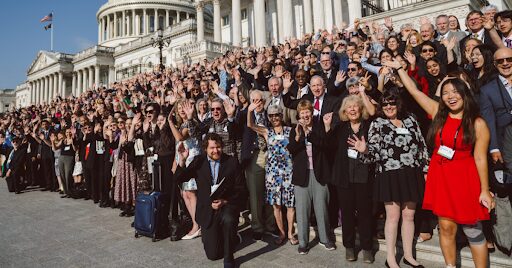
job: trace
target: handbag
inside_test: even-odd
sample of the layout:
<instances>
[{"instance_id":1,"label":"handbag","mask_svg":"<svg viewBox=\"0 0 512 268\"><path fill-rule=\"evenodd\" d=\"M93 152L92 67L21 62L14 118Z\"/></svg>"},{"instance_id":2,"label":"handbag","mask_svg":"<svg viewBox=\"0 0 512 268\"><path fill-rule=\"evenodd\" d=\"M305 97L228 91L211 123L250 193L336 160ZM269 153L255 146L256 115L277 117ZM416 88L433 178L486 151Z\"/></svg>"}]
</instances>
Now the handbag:
<instances>
[{"instance_id":1,"label":"handbag","mask_svg":"<svg viewBox=\"0 0 512 268\"><path fill-rule=\"evenodd\" d=\"M496 205L495 209L496 217L496 224L493 225L493 232L495 236L496 240L496 244L510 252L512 251L512 205L508 196L502 197L496 196L495 199Z\"/></svg>"}]
</instances>

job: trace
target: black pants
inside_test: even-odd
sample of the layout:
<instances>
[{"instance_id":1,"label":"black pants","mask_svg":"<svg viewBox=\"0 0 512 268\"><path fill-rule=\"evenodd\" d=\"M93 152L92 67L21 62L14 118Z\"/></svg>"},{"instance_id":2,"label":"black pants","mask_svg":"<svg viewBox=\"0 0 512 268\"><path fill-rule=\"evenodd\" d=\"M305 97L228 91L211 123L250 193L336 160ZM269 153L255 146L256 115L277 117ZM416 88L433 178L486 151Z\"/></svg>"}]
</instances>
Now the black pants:
<instances>
[{"instance_id":1,"label":"black pants","mask_svg":"<svg viewBox=\"0 0 512 268\"><path fill-rule=\"evenodd\" d=\"M44 183L45 184L40 186L47 188L45 189L48 189L54 190L58 188L58 186L56 183L56 178L54 178L55 170L55 166L54 159L52 158L42 158L40 162L40 174L41 174L43 178L42 183Z\"/></svg>"},{"instance_id":2,"label":"black pants","mask_svg":"<svg viewBox=\"0 0 512 268\"><path fill-rule=\"evenodd\" d=\"M360 243L363 250L372 250L372 200L371 195L372 189L369 183L349 183L348 188L337 187L338 195L338 201L342 211L342 222L343 244L345 248L354 248L356 233L355 228L357 224L360 239Z\"/></svg>"},{"instance_id":3,"label":"black pants","mask_svg":"<svg viewBox=\"0 0 512 268\"><path fill-rule=\"evenodd\" d=\"M218 211L216 211L213 217L211 225L207 228L202 228L202 240L207 258L211 260L217 260L223 257L225 262L231 262L234 258L233 256L235 248L238 242L237 233L237 229L239 216L236 212L236 210L229 206L224 206Z\"/></svg>"},{"instance_id":4,"label":"black pants","mask_svg":"<svg viewBox=\"0 0 512 268\"><path fill-rule=\"evenodd\" d=\"M100 200L103 202L109 203L110 201L110 194L109 196L110 188L110 182L112 178L112 169L113 163L109 161L105 161L104 164L103 176L103 180L100 183Z\"/></svg>"},{"instance_id":5,"label":"black pants","mask_svg":"<svg viewBox=\"0 0 512 268\"><path fill-rule=\"evenodd\" d=\"M93 174L91 169L86 167L85 166L85 160L84 162L83 174L83 178L85 181L86 193L86 197L89 198L93 197L92 196L92 191L93 193L92 186Z\"/></svg>"},{"instance_id":6,"label":"black pants","mask_svg":"<svg viewBox=\"0 0 512 268\"><path fill-rule=\"evenodd\" d=\"M162 187L161 191L169 194L170 198L170 206L167 207L171 210L166 212L170 217L171 221L178 221L178 211L179 191L177 183L173 175L172 170L173 156L159 156L158 161L161 166L161 176L162 184L161 182Z\"/></svg>"},{"instance_id":7,"label":"black pants","mask_svg":"<svg viewBox=\"0 0 512 268\"><path fill-rule=\"evenodd\" d=\"M96 156L96 159L94 159L94 167L89 171L91 175L92 173L91 180L91 198L95 202L99 202L100 198L100 194L103 187L102 185L104 182L104 167L105 165L103 161L103 157L102 155L100 156Z\"/></svg>"}]
</instances>

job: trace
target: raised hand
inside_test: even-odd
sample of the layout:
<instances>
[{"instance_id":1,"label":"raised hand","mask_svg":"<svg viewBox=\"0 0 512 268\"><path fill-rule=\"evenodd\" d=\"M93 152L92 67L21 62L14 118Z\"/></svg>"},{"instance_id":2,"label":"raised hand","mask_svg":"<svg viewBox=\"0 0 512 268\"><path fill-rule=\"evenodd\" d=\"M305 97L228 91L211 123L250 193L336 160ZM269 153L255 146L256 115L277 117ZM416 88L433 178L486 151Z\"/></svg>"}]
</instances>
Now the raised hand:
<instances>
[{"instance_id":1,"label":"raised hand","mask_svg":"<svg viewBox=\"0 0 512 268\"><path fill-rule=\"evenodd\" d=\"M404 54L404 58L408 61L411 66L416 66L416 57L414 53L409 53L411 52L407 51Z\"/></svg>"},{"instance_id":2,"label":"raised hand","mask_svg":"<svg viewBox=\"0 0 512 268\"><path fill-rule=\"evenodd\" d=\"M182 106L182 108L186 115L189 121L190 120L193 118L194 112L194 105L189 101L185 101Z\"/></svg>"},{"instance_id":3,"label":"raised hand","mask_svg":"<svg viewBox=\"0 0 512 268\"><path fill-rule=\"evenodd\" d=\"M183 166L184 165L189 155L189 150L185 147L183 142L181 142L178 146L178 154L180 162L180 166L182 162Z\"/></svg>"},{"instance_id":4,"label":"raised hand","mask_svg":"<svg viewBox=\"0 0 512 268\"><path fill-rule=\"evenodd\" d=\"M224 107L225 110L228 116L228 117L232 118L234 115L236 109L234 104L231 103L229 99L225 99L223 103Z\"/></svg>"},{"instance_id":5,"label":"raised hand","mask_svg":"<svg viewBox=\"0 0 512 268\"><path fill-rule=\"evenodd\" d=\"M396 60L396 59L392 59L394 60L387 61L383 63L383 65L394 69L398 69L402 66L399 61Z\"/></svg>"},{"instance_id":6,"label":"raised hand","mask_svg":"<svg viewBox=\"0 0 512 268\"><path fill-rule=\"evenodd\" d=\"M366 71L365 76L364 76L359 79L359 83L366 88L369 88L370 84L369 86L369 80L371 76L370 75L368 71Z\"/></svg>"},{"instance_id":7,"label":"raised hand","mask_svg":"<svg viewBox=\"0 0 512 268\"><path fill-rule=\"evenodd\" d=\"M391 17L385 17L384 20L384 24L386 28L391 29L393 28L393 22Z\"/></svg>"},{"instance_id":8,"label":"raised hand","mask_svg":"<svg viewBox=\"0 0 512 268\"><path fill-rule=\"evenodd\" d=\"M281 78L283 75L284 71L284 67L281 65L277 65L277 67L276 65L274 69L275 75L276 77Z\"/></svg>"},{"instance_id":9,"label":"raised hand","mask_svg":"<svg viewBox=\"0 0 512 268\"><path fill-rule=\"evenodd\" d=\"M252 112L260 105L262 101L259 99L253 102L251 102L251 103L248 107L248 111L251 112Z\"/></svg>"},{"instance_id":10,"label":"raised hand","mask_svg":"<svg viewBox=\"0 0 512 268\"><path fill-rule=\"evenodd\" d=\"M349 138L347 142L351 147L353 149L361 153L365 153L367 150L367 145L364 136L360 139L354 134L352 138Z\"/></svg>"},{"instance_id":11,"label":"raised hand","mask_svg":"<svg viewBox=\"0 0 512 268\"><path fill-rule=\"evenodd\" d=\"M283 87L286 91L286 93L288 89L292 87L293 81L291 77L291 73L287 72L284 74L283 81Z\"/></svg>"},{"instance_id":12,"label":"raised hand","mask_svg":"<svg viewBox=\"0 0 512 268\"><path fill-rule=\"evenodd\" d=\"M360 20L361 19L358 18L354 19L354 31L357 31L359 28L360 24Z\"/></svg>"},{"instance_id":13,"label":"raised hand","mask_svg":"<svg viewBox=\"0 0 512 268\"><path fill-rule=\"evenodd\" d=\"M341 84L344 80L345 82L346 76L347 78L345 71L343 70L339 70L341 71L338 71L336 76L336 80L335 80L337 84Z\"/></svg>"},{"instance_id":14,"label":"raised hand","mask_svg":"<svg viewBox=\"0 0 512 268\"><path fill-rule=\"evenodd\" d=\"M325 126L327 127L328 126L330 127L331 126L333 113L331 111L330 113L326 113L323 117L323 121Z\"/></svg>"},{"instance_id":15,"label":"raised hand","mask_svg":"<svg viewBox=\"0 0 512 268\"><path fill-rule=\"evenodd\" d=\"M494 20L485 16L483 16L482 19L483 24L485 29L487 30L491 30L495 27L495 23Z\"/></svg>"}]
</instances>

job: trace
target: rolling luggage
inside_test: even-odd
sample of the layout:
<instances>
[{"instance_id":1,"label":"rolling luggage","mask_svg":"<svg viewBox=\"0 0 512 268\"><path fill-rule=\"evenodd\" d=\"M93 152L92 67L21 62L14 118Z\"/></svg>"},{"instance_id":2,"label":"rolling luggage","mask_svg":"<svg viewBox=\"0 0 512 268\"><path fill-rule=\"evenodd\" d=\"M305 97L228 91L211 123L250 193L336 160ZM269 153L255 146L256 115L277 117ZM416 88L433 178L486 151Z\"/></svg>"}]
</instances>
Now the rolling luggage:
<instances>
[{"instance_id":1,"label":"rolling luggage","mask_svg":"<svg viewBox=\"0 0 512 268\"><path fill-rule=\"evenodd\" d=\"M159 161L153 161L153 168L152 178L153 184L153 191L149 193L142 192L137 195L135 205L135 216L134 220L135 236L137 238L141 235L151 237L153 242L166 238L170 235L169 222L167 213L169 204L169 196L167 193L161 192L162 183L161 182L161 167Z\"/></svg>"}]
</instances>

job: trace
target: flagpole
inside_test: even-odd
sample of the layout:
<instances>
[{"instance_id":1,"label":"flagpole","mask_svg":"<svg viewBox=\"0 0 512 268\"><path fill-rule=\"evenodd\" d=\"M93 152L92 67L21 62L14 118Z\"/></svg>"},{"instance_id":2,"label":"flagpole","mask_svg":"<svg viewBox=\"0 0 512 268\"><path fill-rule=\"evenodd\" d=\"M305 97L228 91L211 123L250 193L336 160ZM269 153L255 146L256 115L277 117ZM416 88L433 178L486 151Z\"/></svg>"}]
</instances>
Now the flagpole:
<instances>
[{"instance_id":1,"label":"flagpole","mask_svg":"<svg viewBox=\"0 0 512 268\"><path fill-rule=\"evenodd\" d=\"M54 24L55 26L54 19L54 13L52 10L52 15L51 30L51 50L53 53L53 38Z\"/></svg>"}]
</instances>

